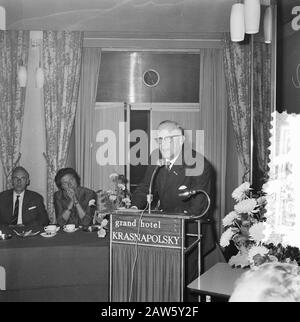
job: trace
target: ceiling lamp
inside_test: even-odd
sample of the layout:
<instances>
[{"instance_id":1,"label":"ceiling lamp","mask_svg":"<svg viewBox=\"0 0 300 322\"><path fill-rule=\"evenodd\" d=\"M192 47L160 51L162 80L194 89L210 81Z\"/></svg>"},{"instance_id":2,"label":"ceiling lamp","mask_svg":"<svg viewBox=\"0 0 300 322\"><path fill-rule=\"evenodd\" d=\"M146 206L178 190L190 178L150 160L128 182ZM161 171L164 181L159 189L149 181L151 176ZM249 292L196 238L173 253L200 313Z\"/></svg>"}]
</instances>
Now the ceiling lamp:
<instances>
[{"instance_id":1,"label":"ceiling lamp","mask_svg":"<svg viewBox=\"0 0 300 322\"><path fill-rule=\"evenodd\" d=\"M254 34L259 32L260 18L260 0L245 0L244 3L245 26L245 32L248 34Z\"/></svg>"},{"instance_id":2,"label":"ceiling lamp","mask_svg":"<svg viewBox=\"0 0 300 322\"><path fill-rule=\"evenodd\" d=\"M0 30L6 30L6 12L4 7L0 6Z\"/></svg>"},{"instance_id":3,"label":"ceiling lamp","mask_svg":"<svg viewBox=\"0 0 300 322\"><path fill-rule=\"evenodd\" d=\"M25 67L25 65L24 67L22 63L20 67L19 66L18 75L18 79L20 87L26 87L27 79L27 71Z\"/></svg>"},{"instance_id":4,"label":"ceiling lamp","mask_svg":"<svg viewBox=\"0 0 300 322\"><path fill-rule=\"evenodd\" d=\"M237 3L232 5L230 17L230 28L231 40L234 42L242 41L244 40L245 32L244 11L244 4L240 3Z\"/></svg>"},{"instance_id":5,"label":"ceiling lamp","mask_svg":"<svg viewBox=\"0 0 300 322\"><path fill-rule=\"evenodd\" d=\"M268 6L265 11L264 16L264 39L265 43L271 43L272 39L272 10L270 6Z\"/></svg>"}]
</instances>

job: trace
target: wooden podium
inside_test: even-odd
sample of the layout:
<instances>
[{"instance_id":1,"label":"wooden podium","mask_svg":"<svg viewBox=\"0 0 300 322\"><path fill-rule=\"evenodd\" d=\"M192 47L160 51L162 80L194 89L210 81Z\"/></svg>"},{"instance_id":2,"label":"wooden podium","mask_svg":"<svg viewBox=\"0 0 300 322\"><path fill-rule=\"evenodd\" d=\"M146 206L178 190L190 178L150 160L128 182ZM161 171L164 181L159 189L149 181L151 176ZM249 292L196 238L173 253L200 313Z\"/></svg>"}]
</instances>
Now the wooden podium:
<instances>
[{"instance_id":1,"label":"wooden podium","mask_svg":"<svg viewBox=\"0 0 300 322\"><path fill-rule=\"evenodd\" d=\"M113 212L110 216L110 301L128 302L132 301L154 302L183 301L183 297L185 285L184 261L185 257L185 222L193 217L182 214L170 214L154 211L150 214L141 212L141 210L125 209ZM194 248L200 242L200 231L198 228L198 238L196 243L192 243Z\"/></svg>"}]
</instances>

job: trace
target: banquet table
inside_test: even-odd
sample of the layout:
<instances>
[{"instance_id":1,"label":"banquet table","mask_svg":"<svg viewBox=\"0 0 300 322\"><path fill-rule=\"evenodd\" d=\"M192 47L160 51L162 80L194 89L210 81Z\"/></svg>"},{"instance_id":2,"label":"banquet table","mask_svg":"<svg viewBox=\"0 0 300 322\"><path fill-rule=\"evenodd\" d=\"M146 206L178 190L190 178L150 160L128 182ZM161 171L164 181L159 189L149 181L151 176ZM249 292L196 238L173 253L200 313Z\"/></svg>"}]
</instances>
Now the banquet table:
<instances>
[{"instance_id":1,"label":"banquet table","mask_svg":"<svg viewBox=\"0 0 300 322\"><path fill-rule=\"evenodd\" d=\"M218 298L222 298L228 300L232 294L236 281L247 269L237 268L232 268L229 264L225 263L217 263L212 267L188 285L188 288L192 291L200 295L206 295L206 301L210 301L211 296Z\"/></svg>"},{"instance_id":2,"label":"banquet table","mask_svg":"<svg viewBox=\"0 0 300 322\"><path fill-rule=\"evenodd\" d=\"M109 275L109 238L108 234L103 238L99 238L96 232L87 232L80 230L70 233L65 232L61 229L54 237L48 238L44 238L40 234L30 237L20 237L11 231L13 238L5 240L0 240L0 266L4 266L6 273L6 290L0 292L0 301L21 301L32 302L37 301L41 302L46 301L83 302L103 302L108 301Z\"/></svg>"}]
</instances>

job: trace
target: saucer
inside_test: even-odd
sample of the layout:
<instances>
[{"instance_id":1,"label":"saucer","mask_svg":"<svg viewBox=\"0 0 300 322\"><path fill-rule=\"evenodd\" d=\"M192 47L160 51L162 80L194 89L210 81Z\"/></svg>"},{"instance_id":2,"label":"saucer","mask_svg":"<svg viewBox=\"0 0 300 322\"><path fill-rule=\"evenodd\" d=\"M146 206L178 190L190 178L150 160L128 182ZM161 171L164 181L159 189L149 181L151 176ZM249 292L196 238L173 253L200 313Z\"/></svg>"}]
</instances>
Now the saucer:
<instances>
[{"instance_id":1,"label":"saucer","mask_svg":"<svg viewBox=\"0 0 300 322\"><path fill-rule=\"evenodd\" d=\"M76 228L73 230L68 230L64 228L63 230L68 233L72 233L78 230L80 228Z\"/></svg>"},{"instance_id":2,"label":"saucer","mask_svg":"<svg viewBox=\"0 0 300 322\"><path fill-rule=\"evenodd\" d=\"M84 226L82 229L83 231L88 232L95 232L99 230L100 229L100 225L91 225L89 226Z\"/></svg>"},{"instance_id":3,"label":"saucer","mask_svg":"<svg viewBox=\"0 0 300 322\"><path fill-rule=\"evenodd\" d=\"M42 236L47 238L52 237L53 237L57 234L55 233L48 233L44 232L40 234Z\"/></svg>"},{"instance_id":4,"label":"saucer","mask_svg":"<svg viewBox=\"0 0 300 322\"><path fill-rule=\"evenodd\" d=\"M12 235L10 234L1 233L0 236L0 240L6 240L12 238Z\"/></svg>"},{"instance_id":5,"label":"saucer","mask_svg":"<svg viewBox=\"0 0 300 322\"><path fill-rule=\"evenodd\" d=\"M13 230L17 236L25 238L26 237L30 237L35 236L40 233L40 231L34 232L31 231L33 230L19 232L13 229Z\"/></svg>"},{"instance_id":6,"label":"saucer","mask_svg":"<svg viewBox=\"0 0 300 322\"><path fill-rule=\"evenodd\" d=\"M129 213L136 213L141 212L144 210L133 208L123 208L119 207L121 208L117 208L116 212L118 213L122 212Z\"/></svg>"}]
</instances>

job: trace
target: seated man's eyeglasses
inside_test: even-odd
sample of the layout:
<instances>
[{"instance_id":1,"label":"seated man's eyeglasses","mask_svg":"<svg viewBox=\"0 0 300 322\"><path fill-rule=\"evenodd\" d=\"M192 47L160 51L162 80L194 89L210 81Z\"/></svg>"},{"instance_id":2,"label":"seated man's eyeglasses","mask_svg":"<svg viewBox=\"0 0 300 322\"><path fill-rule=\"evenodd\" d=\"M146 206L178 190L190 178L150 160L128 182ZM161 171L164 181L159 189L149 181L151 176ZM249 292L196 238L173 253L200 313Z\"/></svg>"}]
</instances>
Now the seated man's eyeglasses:
<instances>
[{"instance_id":1,"label":"seated man's eyeglasses","mask_svg":"<svg viewBox=\"0 0 300 322\"><path fill-rule=\"evenodd\" d=\"M24 181L28 178L25 176L19 177L15 177L15 176L11 179L14 181Z\"/></svg>"},{"instance_id":2,"label":"seated man's eyeglasses","mask_svg":"<svg viewBox=\"0 0 300 322\"><path fill-rule=\"evenodd\" d=\"M176 135L161 137L155 138L155 139L158 144L162 144L164 143L168 144L170 143L175 139L173 138L180 137L183 135L181 134L177 135Z\"/></svg>"}]
</instances>

